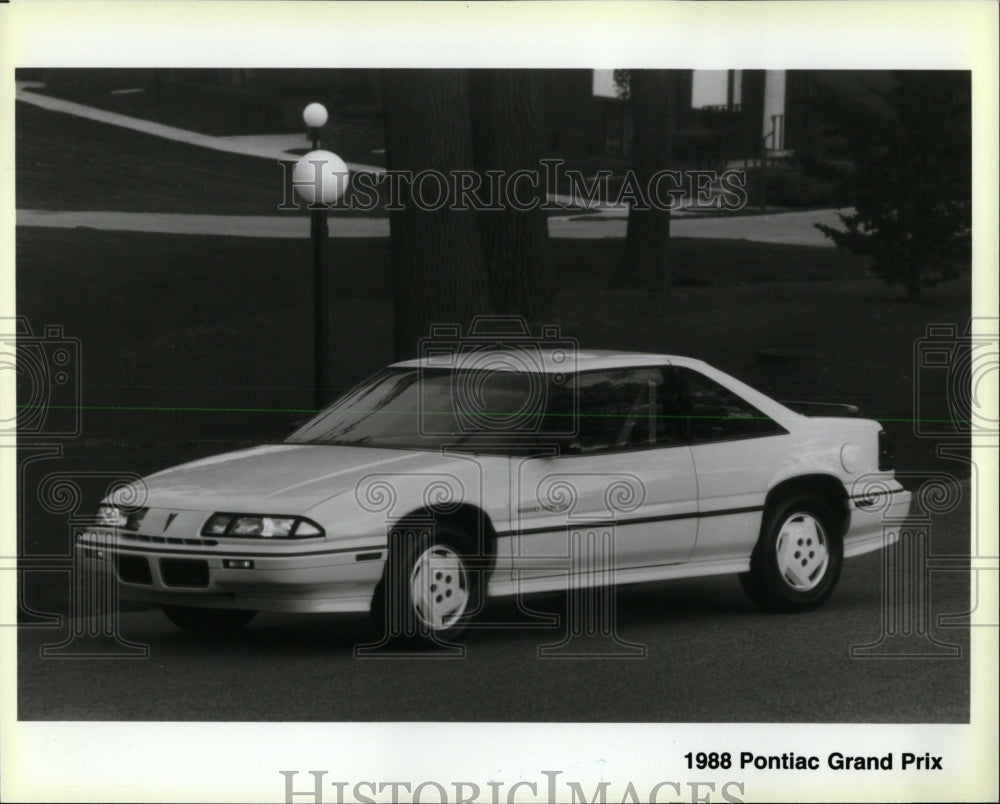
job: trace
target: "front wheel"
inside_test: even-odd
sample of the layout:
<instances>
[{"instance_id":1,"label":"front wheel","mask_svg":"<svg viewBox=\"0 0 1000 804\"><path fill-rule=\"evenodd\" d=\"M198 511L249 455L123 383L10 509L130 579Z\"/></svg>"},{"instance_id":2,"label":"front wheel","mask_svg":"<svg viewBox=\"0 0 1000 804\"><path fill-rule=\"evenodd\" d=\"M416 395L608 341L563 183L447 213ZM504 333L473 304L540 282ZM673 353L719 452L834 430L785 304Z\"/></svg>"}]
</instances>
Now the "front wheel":
<instances>
[{"instance_id":1,"label":"front wheel","mask_svg":"<svg viewBox=\"0 0 1000 804\"><path fill-rule=\"evenodd\" d=\"M480 584L479 573L470 557L476 553L471 541L462 529L447 523L438 523L432 536L428 529L402 533L390 556L385 578L380 582L373 599L372 614L374 625L390 639L427 644L452 642L462 633L479 606Z\"/></svg>"},{"instance_id":2,"label":"front wheel","mask_svg":"<svg viewBox=\"0 0 1000 804\"><path fill-rule=\"evenodd\" d=\"M766 610L792 612L810 610L820 605L832 592L839 577L843 558L843 546L840 532L836 525L836 519L825 499L810 495L797 495L778 502L766 511L760 538L752 554L750 571L739 575L744 590L754 603Z\"/></svg>"},{"instance_id":3,"label":"front wheel","mask_svg":"<svg viewBox=\"0 0 1000 804\"><path fill-rule=\"evenodd\" d=\"M257 612L249 610L203 608L193 607L164 605L163 610L167 618L176 626L184 630L195 633L217 634L231 632L239 629L253 618Z\"/></svg>"}]
</instances>

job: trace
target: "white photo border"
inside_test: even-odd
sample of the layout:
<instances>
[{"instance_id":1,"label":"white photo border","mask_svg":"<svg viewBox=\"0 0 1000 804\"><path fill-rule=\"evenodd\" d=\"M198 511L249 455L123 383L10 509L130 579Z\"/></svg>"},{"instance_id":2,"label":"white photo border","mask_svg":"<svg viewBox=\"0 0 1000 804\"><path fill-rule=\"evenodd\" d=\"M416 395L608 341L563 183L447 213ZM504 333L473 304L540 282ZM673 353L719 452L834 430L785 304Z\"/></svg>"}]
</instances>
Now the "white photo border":
<instances>
[{"instance_id":1,"label":"white photo border","mask_svg":"<svg viewBox=\"0 0 1000 804\"><path fill-rule=\"evenodd\" d=\"M926 68L973 71L974 186L973 191L974 272L973 317L997 318L998 128L997 4L980 2L571 2L525 3L111 2L80 3L35 0L0 6L0 148L3 181L0 199L0 316L14 316L14 69L26 67L453 67L490 66L611 68L621 66L704 68ZM298 770L296 790L308 789L307 770L326 770L328 780L486 781L499 769L521 767L527 778L543 780L543 769L599 768L614 783L607 800L619 802L628 781L641 793L664 780L686 781L678 750L724 732L760 753L850 748L857 754L919 748L950 757L946 772L912 777L839 775L830 772L744 776L747 800L995 800L997 793L997 629L971 628L972 680L969 725L767 724L474 724L392 723L304 724L19 722L16 718L16 628L2 628L1 788L7 801L283 801L283 769ZM15 450L0 450L3 556L14 555ZM997 505L994 491L976 496L981 544L997 556ZM981 491L997 489L996 449L976 451ZM997 574L982 572L978 617L997 609ZM15 586L3 583L0 622L16 621ZM450 754L441 757L434 735L447 731ZM4 388L2 417L13 418L13 395ZM717 771L697 778L730 779Z\"/></svg>"}]
</instances>

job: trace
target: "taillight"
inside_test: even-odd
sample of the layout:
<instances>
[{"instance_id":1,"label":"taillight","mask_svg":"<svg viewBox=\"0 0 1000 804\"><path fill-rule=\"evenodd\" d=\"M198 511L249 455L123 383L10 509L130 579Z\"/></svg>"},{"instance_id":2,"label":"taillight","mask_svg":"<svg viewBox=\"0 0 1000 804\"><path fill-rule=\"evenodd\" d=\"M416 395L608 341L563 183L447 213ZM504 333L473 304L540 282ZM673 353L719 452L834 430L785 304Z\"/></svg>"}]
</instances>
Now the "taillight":
<instances>
[{"instance_id":1,"label":"taillight","mask_svg":"<svg viewBox=\"0 0 1000 804\"><path fill-rule=\"evenodd\" d=\"M894 469L894 456L890 442L887 435L884 430L879 430L878 435L878 467L879 471L888 471Z\"/></svg>"}]
</instances>

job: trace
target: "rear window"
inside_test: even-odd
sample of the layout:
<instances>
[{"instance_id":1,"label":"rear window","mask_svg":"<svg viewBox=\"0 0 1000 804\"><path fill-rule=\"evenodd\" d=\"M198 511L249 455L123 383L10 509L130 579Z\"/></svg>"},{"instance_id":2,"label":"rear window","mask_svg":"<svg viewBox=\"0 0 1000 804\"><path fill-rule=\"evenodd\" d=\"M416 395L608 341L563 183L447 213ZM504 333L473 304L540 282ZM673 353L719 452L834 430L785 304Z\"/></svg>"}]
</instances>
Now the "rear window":
<instances>
[{"instance_id":1,"label":"rear window","mask_svg":"<svg viewBox=\"0 0 1000 804\"><path fill-rule=\"evenodd\" d=\"M757 437L785 433L784 428L733 392L711 379L693 370L685 368L674 368L684 386L684 409L681 414L688 420L691 440L695 442L707 442Z\"/></svg>"}]
</instances>

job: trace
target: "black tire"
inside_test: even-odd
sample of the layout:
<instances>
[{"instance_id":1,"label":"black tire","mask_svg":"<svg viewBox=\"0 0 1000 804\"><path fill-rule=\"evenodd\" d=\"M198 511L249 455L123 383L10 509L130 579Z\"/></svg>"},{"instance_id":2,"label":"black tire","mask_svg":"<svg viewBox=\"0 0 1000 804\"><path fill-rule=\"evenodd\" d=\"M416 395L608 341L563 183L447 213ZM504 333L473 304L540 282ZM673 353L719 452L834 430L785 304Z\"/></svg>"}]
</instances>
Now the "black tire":
<instances>
[{"instance_id":1,"label":"black tire","mask_svg":"<svg viewBox=\"0 0 1000 804\"><path fill-rule=\"evenodd\" d=\"M478 552L473 541L463 529L446 521L431 528L423 525L414 527L401 526L394 535L384 577L377 586L373 598L371 612L374 628L388 640L422 646L453 643L460 637L480 606L482 584L475 557Z\"/></svg>"},{"instance_id":2,"label":"black tire","mask_svg":"<svg viewBox=\"0 0 1000 804\"><path fill-rule=\"evenodd\" d=\"M800 494L776 500L765 512L760 538L752 554L750 570L739 576L742 587L752 601L761 608L770 611L797 612L815 609L831 594L838 580L843 560L843 546L841 530L829 502L815 495Z\"/></svg>"},{"instance_id":3,"label":"black tire","mask_svg":"<svg viewBox=\"0 0 1000 804\"><path fill-rule=\"evenodd\" d=\"M249 610L200 608L194 607L163 605L163 610L167 618L176 626L186 631L194 633L218 634L236 631L252 619L258 612Z\"/></svg>"}]
</instances>

